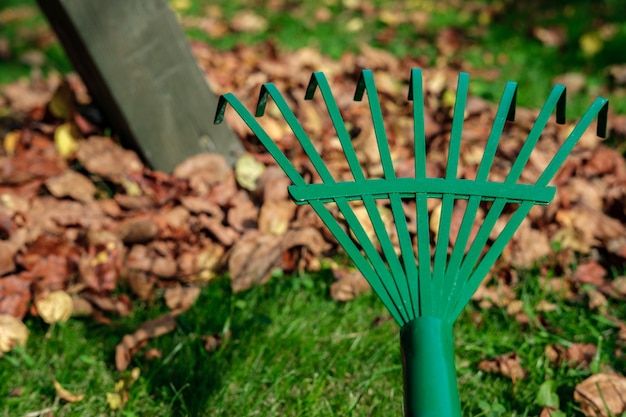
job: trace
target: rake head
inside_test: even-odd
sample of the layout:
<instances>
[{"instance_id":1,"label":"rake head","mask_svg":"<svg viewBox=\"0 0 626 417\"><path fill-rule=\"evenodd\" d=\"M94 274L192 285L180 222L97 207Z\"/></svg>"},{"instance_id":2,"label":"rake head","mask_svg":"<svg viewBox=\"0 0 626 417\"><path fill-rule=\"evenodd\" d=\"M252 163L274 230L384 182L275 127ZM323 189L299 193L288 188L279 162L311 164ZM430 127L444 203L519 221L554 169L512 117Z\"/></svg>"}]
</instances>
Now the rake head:
<instances>
[{"instance_id":1,"label":"rake head","mask_svg":"<svg viewBox=\"0 0 626 417\"><path fill-rule=\"evenodd\" d=\"M408 100L413 101L415 178L398 178L395 172L372 72L365 69L358 80L354 101L360 101L367 96L384 178L368 179L363 172L350 136L325 76L320 72L313 72L304 99L311 100L318 89L321 93L354 181L336 181L299 122L276 87L270 83L262 85L255 115L260 118L264 113L268 98L272 98L321 179L322 183L308 184L248 110L231 93L221 96L215 121L222 122L227 103L231 105L271 154L293 183L289 191L296 204L309 204L333 234L402 328L401 335L405 381L405 411L407 416L461 416L455 379L452 326L531 208L536 204L549 205L555 194L555 188L548 185L578 140L598 115L597 135L605 137L608 103L604 98L595 99L534 184L523 184L518 181L552 113L556 109L556 123L565 123L565 87L559 84L553 88L503 182L488 181L505 123L514 120L517 84L511 81L506 84L475 178L471 180L457 178L462 132L469 80L466 72L459 75L445 176L441 178L427 177L422 71L413 68L410 78ZM452 250L448 251L453 210L459 200L464 200L465 210ZM429 218L428 199L441 199L440 212L435 241L431 246L431 229L434 218ZM488 249L484 250L505 207L513 207L513 213ZM416 243L407 225L405 209L407 200L416 206ZM393 217L393 231L388 228L381 210L382 201ZM477 214L482 207L486 214L476 233L471 233ZM355 210L364 210L373 233L369 233ZM336 209L348 226L347 232L333 214ZM390 236L397 240L398 251Z\"/></svg>"}]
</instances>

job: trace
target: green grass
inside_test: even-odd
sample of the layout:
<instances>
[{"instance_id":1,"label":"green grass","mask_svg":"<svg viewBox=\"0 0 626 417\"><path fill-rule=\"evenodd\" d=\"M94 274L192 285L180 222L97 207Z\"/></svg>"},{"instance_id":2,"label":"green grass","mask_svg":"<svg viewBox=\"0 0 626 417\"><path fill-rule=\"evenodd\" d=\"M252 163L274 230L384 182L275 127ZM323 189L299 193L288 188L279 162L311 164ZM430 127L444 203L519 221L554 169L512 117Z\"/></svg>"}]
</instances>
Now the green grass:
<instances>
[{"instance_id":1,"label":"green grass","mask_svg":"<svg viewBox=\"0 0 626 417\"><path fill-rule=\"evenodd\" d=\"M10 353L0 360L0 398L6 398L0 407L0 415L17 416L54 406L56 416L110 415L133 416L222 416L226 415L347 416L401 415L402 381L398 329L372 292L346 304L336 303L328 298L329 273L317 276L277 277L265 286L234 295L230 292L227 280L218 280L204 290L197 304L180 318L178 328L172 333L151 341L133 360L131 367L138 366L143 373L130 390L130 399L122 412L113 413L108 408L105 397L120 377L113 367L114 347L121 337L147 319L160 314L157 306L142 308L138 304L132 317L114 320L111 326L97 324L90 320L72 320L51 330L37 318L27 321L32 333L27 347ZM618 330L601 316L591 312L582 304L569 304L552 295L544 293L530 275L516 290L533 318L532 307L544 297L558 304L558 309L524 330L500 309L480 310L470 306L456 326L457 364L464 415L481 416L537 416L540 409L536 391L547 380L552 380L563 411L568 416L581 416L572 400L574 386L592 373L589 369L576 369L548 364L544 352L546 345L591 342L602 346L594 368L610 366L620 370L626 363L612 355ZM528 377L514 384L505 377L487 374L477 370L478 361L517 351ZM83 401L71 404L56 400L52 380L53 376L72 392L86 394ZM216 353L207 353L200 335L231 334ZM163 354L162 359L146 360L142 354L149 348L159 348ZM619 316L625 308L613 306L611 312ZM21 395L10 396L16 389Z\"/></svg>"},{"instance_id":2,"label":"green grass","mask_svg":"<svg viewBox=\"0 0 626 417\"><path fill-rule=\"evenodd\" d=\"M281 49L293 50L307 46L317 47L326 55L337 58L347 51L358 53L360 44L369 44L386 50L400 57L407 56L419 58L428 66L448 64L473 73L472 92L492 101L497 101L507 80L519 81L518 101L521 106L537 108L543 104L556 76L569 72L580 72L587 78L584 90L570 98L570 117L578 118L597 95L602 94L612 99L611 106L619 113L626 113L626 103L623 99L624 91L610 91L606 67L623 62L622 51L626 37L625 4L617 0L605 0L591 3L581 0L566 3L533 1L519 2L504 0L478 0L471 2L456 0L403 0L390 3L385 0L358 2L347 0L306 1L298 2L282 1L264 2L252 0L170 0L173 5L179 4L180 16L204 16L211 7L221 10L218 20L223 23L231 22L236 14L243 10L252 11L267 20L267 29L260 32L227 32L221 36L212 36L198 27L188 27L188 36L225 50L241 45L247 45L271 40ZM67 72L71 67L58 45L45 43L41 34L47 30L45 20L37 13L35 0L6 0L0 8L0 12L19 6L33 8L33 15L0 25L0 36L9 39L12 53L11 59L0 62L0 84L28 73L30 67L20 62L19 56L27 50L42 49L48 59L43 69ZM445 28L453 28L460 33L461 47L445 59L437 52L437 37ZM563 27L563 46L545 46L531 34L537 28ZM585 35L602 33L599 52L592 55L584 54L580 41ZM428 19L417 22L406 17L418 13L426 13ZM313 17L322 8L328 12L327 20L318 20ZM385 15L384 10L401 19L397 22ZM348 7L352 3L370 5L366 7Z\"/></svg>"}]
</instances>

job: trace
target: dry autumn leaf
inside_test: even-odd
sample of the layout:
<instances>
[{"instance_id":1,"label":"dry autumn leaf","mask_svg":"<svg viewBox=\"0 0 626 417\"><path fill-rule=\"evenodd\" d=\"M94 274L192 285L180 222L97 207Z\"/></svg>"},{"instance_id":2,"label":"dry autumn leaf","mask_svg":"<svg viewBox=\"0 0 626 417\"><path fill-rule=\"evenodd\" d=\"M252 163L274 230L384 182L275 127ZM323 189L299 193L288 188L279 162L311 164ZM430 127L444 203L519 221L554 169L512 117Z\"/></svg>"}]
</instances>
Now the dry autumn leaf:
<instances>
[{"instance_id":1,"label":"dry autumn leaf","mask_svg":"<svg viewBox=\"0 0 626 417\"><path fill-rule=\"evenodd\" d=\"M54 136L54 143L60 155L64 158L68 158L74 154L79 148L79 144L80 134L75 126L72 123L68 122L57 127Z\"/></svg>"},{"instance_id":2,"label":"dry autumn leaf","mask_svg":"<svg viewBox=\"0 0 626 417\"><path fill-rule=\"evenodd\" d=\"M4 352L8 352L16 346L25 346L28 338L29 332L23 322L8 314L0 314L0 357Z\"/></svg>"},{"instance_id":3,"label":"dry autumn leaf","mask_svg":"<svg viewBox=\"0 0 626 417\"><path fill-rule=\"evenodd\" d=\"M482 361L478 364L478 369L483 371L502 375L511 379L514 384L519 380L524 379L527 374L526 370L521 365L519 356L514 352L502 355L496 358Z\"/></svg>"},{"instance_id":4,"label":"dry autumn leaf","mask_svg":"<svg viewBox=\"0 0 626 417\"><path fill-rule=\"evenodd\" d=\"M332 269L335 281L330 288L330 295L335 300L345 302L353 299L364 292L369 291L371 287L367 281L359 271L347 271L343 269L337 269Z\"/></svg>"},{"instance_id":5,"label":"dry autumn leaf","mask_svg":"<svg viewBox=\"0 0 626 417\"><path fill-rule=\"evenodd\" d=\"M46 323L51 324L59 322L65 322L72 316L73 304L71 296L64 291L60 290L49 293L42 297L40 297L35 300L35 304L38 314Z\"/></svg>"},{"instance_id":6,"label":"dry autumn leaf","mask_svg":"<svg viewBox=\"0 0 626 417\"><path fill-rule=\"evenodd\" d=\"M83 175L75 171L68 170L56 176L49 178L44 183L52 195L58 198L69 197L75 200L86 202L92 201L96 192L96 188L92 181Z\"/></svg>"},{"instance_id":7,"label":"dry autumn leaf","mask_svg":"<svg viewBox=\"0 0 626 417\"><path fill-rule=\"evenodd\" d=\"M53 383L57 397L67 402L73 403L78 402L83 400L85 396L84 394L74 394L66 389L54 378Z\"/></svg>"},{"instance_id":8,"label":"dry autumn leaf","mask_svg":"<svg viewBox=\"0 0 626 417\"><path fill-rule=\"evenodd\" d=\"M235 176L238 184L242 187L250 191L255 191L257 188L257 181L261 176L265 170L265 165L259 163L251 154L246 154L238 159L235 166Z\"/></svg>"},{"instance_id":9,"label":"dry autumn leaf","mask_svg":"<svg viewBox=\"0 0 626 417\"><path fill-rule=\"evenodd\" d=\"M164 296L166 304L171 310L186 311L194 304L200 293L200 288L195 286L184 287L179 285L167 288L165 291Z\"/></svg>"},{"instance_id":10,"label":"dry autumn leaf","mask_svg":"<svg viewBox=\"0 0 626 417\"><path fill-rule=\"evenodd\" d=\"M114 392L106 392L106 399L107 403L112 410L121 410L130 398L130 387L139 379L140 373L140 368L134 368L116 383L114 388Z\"/></svg>"},{"instance_id":11,"label":"dry autumn leaf","mask_svg":"<svg viewBox=\"0 0 626 417\"><path fill-rule=\"evenodd\" d=\"M115 361L117 369L121 371L126 370L134 353L149 339L158 337L173 331L176 327L176 314L179 312L170 312L147 322L143 324L132 334L125 335L120 343L116 347Z\"/></svg>"},{"instance_id":12,"label":"dry autumn leaf","mask_svg":"<svg viewBox=\"0 0 626 417\"><path fill-rule=\"evenodd\" d=\"M587 417L602 417L619 416L626 411L626 401L624 397L624 392L626 392L626 379L623 375L601 373L592 376L586 379L577 385L574 392L574 400L579 403L580 408Z\"/></svg>"}]
</instances>

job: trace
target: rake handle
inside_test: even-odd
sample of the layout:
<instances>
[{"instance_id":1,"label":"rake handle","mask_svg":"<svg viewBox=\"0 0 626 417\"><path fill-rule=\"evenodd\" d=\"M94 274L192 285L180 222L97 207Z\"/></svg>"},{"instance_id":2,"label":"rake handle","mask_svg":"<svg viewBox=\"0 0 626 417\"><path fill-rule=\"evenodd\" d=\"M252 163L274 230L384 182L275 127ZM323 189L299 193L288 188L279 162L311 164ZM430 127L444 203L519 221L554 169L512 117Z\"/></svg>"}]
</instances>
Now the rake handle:
<instances>
[{"instance_id":1,"label":"rake handle","mask_svg":"<svg viewBox=\"0 0 626 417\"><path fill-rule=\"evenodd\" d=\"M400 333L404 380L404 417L462 417L456 376L454 354L454 342L452 325L438 318L423 316L410 321L402 327Z\"/></svg>"}]
</instances>

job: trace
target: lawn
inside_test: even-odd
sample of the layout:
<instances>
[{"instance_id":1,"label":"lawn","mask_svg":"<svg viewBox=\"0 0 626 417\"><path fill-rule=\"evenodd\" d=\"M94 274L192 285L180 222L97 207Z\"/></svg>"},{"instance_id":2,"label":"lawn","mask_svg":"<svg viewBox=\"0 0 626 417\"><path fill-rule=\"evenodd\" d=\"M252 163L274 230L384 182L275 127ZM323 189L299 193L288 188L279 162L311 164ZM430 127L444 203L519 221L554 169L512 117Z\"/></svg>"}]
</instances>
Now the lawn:
<instances>
[{"instance_id":1,"label":"lawn","mask_svg":"<svg viewBox=\"0 0 626 417\"><path fill-rule=\"evenodd\" d=\"M176 330L149 342L133 357L130 368L137 368L140 375L115 371L115 347L124 335L166 311L161 294L151 303L135 301L132 315L102 325L88 317L48 326L35 316L25 321L31 333L27 346L0 357L0 415L9 416L232 416L374 416L402 414L402 368L399 345L399 329L371 291L345 304L330 299L331 271L324 269L320 272L289 275L277 270L269 284L233 295L226 275L206 285L195 305L179 317ZM615 111L626 112L622 90L610 84L606 68L622 61L617 52L626 39L626 22L620 20L621 2L608 0L590 5L582 0L563 7L553 1L539 9L538 2L482 1L471 2L418 0L389 3L379 0L369 2L328 0L322 2L171 0L189 37L223 49L269 41L288 51L312 45L335 59L347 51L357 53L363 43L383 48L398 56L420 56L432 66L448 66L473 73L472 92L494 102L507 79L520 81L519 105L540 107L556 76L572 72L582 75L585 83L570 99L571 115L579 116L597 94L607 94ZM626 310L618 299L610 298L600 307L590 308L588 291L567 299L541 283L558 271L538 269L517 272L520 279L511 285L518 309L469 305L455 326L457 370L464 416L538 416L544 407L554 409L553 417L584 415L572 398L576 385L592 374L612 370L623 373L626 358L621 352L620 329L610 317L625 318ZM29 74L34 69L66 72L72 69L32 1L9 0L0 7L0 41L5 38L8 46L0 51L0 85ZM237 30L207 32L205 22L217 25L240 19L243 10L257 17L258 30L242 26ZM557 353L584 344L596 346L595 353L575 363L553 357ZM494 360L512 355L522 374L487 371ZM55 380L71 393L85 397L79 402L61 400L54 385ZM114 392L128 399L121 410L112 410L111 397ZM610 271L611 277L623 274L623 267ZM521 311L528 321L515 317Z\"/></svg>"},{"instance_id":2,"label":"lawn","mask_svg":"<svg viewBox=\"0 0 626 417\"><path fill-rule=\"evenodd\" d=\"M369 293L352 302L341 304L328 299L328 287L332 278L322 273L315 276L304 274L292 277L276 275L268 285L233 295L226 279L219 280L205 289L197 303L179 319L179 325L175 332L150 342L133 360L132 366L142 370L139 379L130 387L128 403L118 416L221 416L225 415L348 416L401 415L402 391L398 328L375 296ZM565 302L558 295L541 290L535 274L527 273L515 290L531 320L529 326L522 326L500 309L468 308L456 325L456 358L464 416L537 416L542 405L553 405L560 400L560 409L568 416L581 416L571 398L575 385L593 372L608 368L623 369L625 360L613 355L618 329L603 316L578 303ZM114 392L116 383L122 376L112 369L114 347L121 337L147 319L158 315L158 308L137 306L132 317L115 321L110 327L89 321L73 320L50 329L37 318L27 321L32 333L27 347L10 353L0 361L0 394L5 400L0 411L6 416L37 415L36 411L51 408L57 416L111 415L105 394ZM598 345L598 353L586 368L551 364L544 350L555 344L566 348L576 343L590 343ZM478 370L479 361L516 351L528 376L513 383L510 379ZM74 394L84 394L86 398L76 403L66 403L55 398L53 378ZM221 347L214 354L206 351L203 337L211 334L221 339ZM536 312L535 307L543 300L555 302L556 309L548 313ZM624 306L611 303L608 313L623 317ZM163 354L161 359L148 359L142 354L156 348ZM541 386L558 397L537 392Z\"/></svg>"}]
</instances>

